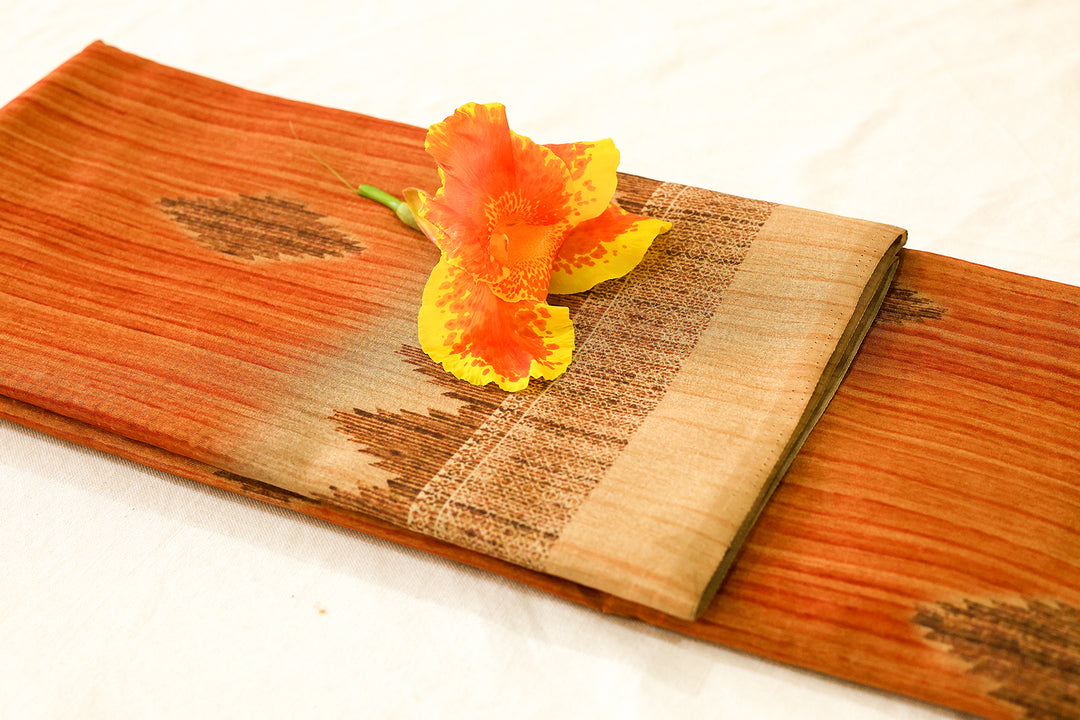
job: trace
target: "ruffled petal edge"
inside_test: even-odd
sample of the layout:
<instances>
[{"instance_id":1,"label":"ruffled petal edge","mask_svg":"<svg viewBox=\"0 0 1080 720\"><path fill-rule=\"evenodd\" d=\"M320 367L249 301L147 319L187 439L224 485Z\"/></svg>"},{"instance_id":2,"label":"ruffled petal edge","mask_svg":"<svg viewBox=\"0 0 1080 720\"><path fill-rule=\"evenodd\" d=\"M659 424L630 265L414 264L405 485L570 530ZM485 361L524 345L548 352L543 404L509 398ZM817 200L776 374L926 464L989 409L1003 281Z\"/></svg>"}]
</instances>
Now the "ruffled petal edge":
<instances>
[{"instance_id":1,"label":"ruffled petal edge","mask_svg":"<svg viewBox=\"0 0 1080 720\"><path fill-rule=\"evenodd\" d=\"M612 200L617 184L617 170L620 160L620 153L610 138L599 141L544 145L565 163L570 175L569 191L573 208L570 219L574 224L595 218L603 213Z\"/></svg>"},{"instance_id":2,"label":"ruffled petal edge","mask_svg":"<svg viewBox=\"0 0 1080 720\"><path fill-rule=\"evenodd\" d=\"M611 203L603 213L595 219L579 224L569 233L554 260L549 293L555 294L572 294L589 290L604 281L624 276L639 264L655 238L671 229L671 222L629 213Z\"/></svg>"}]
</instances>

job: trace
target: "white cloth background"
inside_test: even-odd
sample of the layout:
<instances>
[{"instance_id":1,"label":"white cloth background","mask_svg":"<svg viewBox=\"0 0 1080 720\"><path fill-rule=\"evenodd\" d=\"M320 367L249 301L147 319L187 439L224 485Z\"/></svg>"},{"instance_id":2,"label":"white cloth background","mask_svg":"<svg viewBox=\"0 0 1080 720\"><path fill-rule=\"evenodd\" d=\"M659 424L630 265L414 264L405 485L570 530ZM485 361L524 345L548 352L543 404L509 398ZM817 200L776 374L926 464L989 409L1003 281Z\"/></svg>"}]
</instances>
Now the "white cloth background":
<instances>
[{"instance_id":1,"label":"white cloth background","mask_svg":"<svg viewBox=\"0 0 1080 720\"><path fill-rule=\"evenodd\" d=\"M903 226L910 230L910 247L1080 285L1080 3L965 0L658 3L556 1L530 6L506 2L301 2L8 0L0 6L0 103L7 101L96 38L164 63L252 89L426 126L468 100L505 102L514 129L545 142L614 137L627 172ZM506 580L0 423L0 718L282 717L939 718L953 713L585 610Z\"/></svg>"}]
</instances>

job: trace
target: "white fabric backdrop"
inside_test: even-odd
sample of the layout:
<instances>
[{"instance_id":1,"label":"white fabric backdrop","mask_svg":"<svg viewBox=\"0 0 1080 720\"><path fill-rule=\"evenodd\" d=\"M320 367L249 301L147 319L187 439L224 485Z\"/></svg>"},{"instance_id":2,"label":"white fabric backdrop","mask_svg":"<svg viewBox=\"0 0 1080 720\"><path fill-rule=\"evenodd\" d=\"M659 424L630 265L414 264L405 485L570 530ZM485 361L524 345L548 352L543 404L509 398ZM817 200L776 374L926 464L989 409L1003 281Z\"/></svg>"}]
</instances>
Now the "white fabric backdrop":
<instances>
[{"instance_id":1,"label":"white fabric backdrop","mask_svg":"<svg viewBox=\"0 0 1080 720\"><path fill-rule=\"evenodd\" d=\"M94 39L175 66L256 90L422 125L430 125L467 100L505 102L514 129L545 142L614 137L627 172L905 226L911 247L1080 285L1080 3L965 0L658 3L649 11L632 3L559 0L530 8L507 2L293 2L9 0L0 7L0 103L6 102ZM0 423L0 717L458 717L939 718L955 713L729 651L640 624L606 617L493 576Z\"/></svg>"}]
</instances>

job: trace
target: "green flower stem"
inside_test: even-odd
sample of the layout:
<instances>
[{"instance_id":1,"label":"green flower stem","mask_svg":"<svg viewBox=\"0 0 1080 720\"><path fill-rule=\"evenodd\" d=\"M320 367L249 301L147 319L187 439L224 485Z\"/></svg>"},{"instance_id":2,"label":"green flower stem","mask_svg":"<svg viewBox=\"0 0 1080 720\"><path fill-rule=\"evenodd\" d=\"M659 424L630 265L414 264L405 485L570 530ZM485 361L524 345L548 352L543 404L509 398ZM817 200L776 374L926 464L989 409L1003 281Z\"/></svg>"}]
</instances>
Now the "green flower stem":
<instances>
[{"instance_id":1,"label":"green flower stem","mask_svg":"<svg viewBox=\"0 0 1080 720\"><path fill-rule=\"evenodd\" d=\"M356 191L359 196L373 200L382 204L396 212L399 206L403 204L403 201L380 189L370 185L363 184L358 186Z\"/></svg>"},{"instance_id":2,"label":"green flower stem","mask_svg":"<svg viewBox=\"0 0 1080 720\"><path fill-rule=\"evenodd\" d=\"M356 192L360 196L377 202L387 207L393 211L402 223L415 229L420 229L410 208L406 203L392 195L371 185L363 184L357 187Z\"/></svg>"},{"instance_id":3,"label":"green flower stem","mask_svg":"<svg viewBox=\"0 0 1080 720\"><path fill-rule=\"evenodd\" d=\"M403 224L417 230L421 230L410 208L405 202L382 190L370 185L363 184L357 187L355 192L362 197L376 201L392 210ZM347 180L313 151L308 149L313 158L327 169L340 181L351 190L352 186Z\"/></svg>"}]
</instances>

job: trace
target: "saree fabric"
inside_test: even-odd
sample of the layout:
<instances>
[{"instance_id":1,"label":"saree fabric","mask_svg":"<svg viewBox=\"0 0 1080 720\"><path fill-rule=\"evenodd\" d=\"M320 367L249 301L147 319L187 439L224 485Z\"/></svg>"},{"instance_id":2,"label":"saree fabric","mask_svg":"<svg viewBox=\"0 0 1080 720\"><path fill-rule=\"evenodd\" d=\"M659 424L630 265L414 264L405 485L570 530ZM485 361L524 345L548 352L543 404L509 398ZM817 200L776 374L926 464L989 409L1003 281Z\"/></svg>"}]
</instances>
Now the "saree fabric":
<instances>
[{"instance_id":1,"label":"saree fabric","mask_svg":"<svg viewBox=\"0 0 1080 720\"><path fill-rule=\"evenodd\" d=\"M622 174L615 199L625 209L673 223L634 272L581 295L565 297L579 340L573 365L563 378L517 394L464 384L445 374L417 349L416 311L437 250L382 208L348 195L311 153L350 176L384 188L436 187L436 172L421 145L424 131L368 117L264 96L159 65L97 42L0 112L3 260L0 299L0 395L113 435L215 468L217 472L565 579L689 620L706 608L763 506L833 393L880 304L905 236L898 228Z\"/></svg>"}]
</instances>

